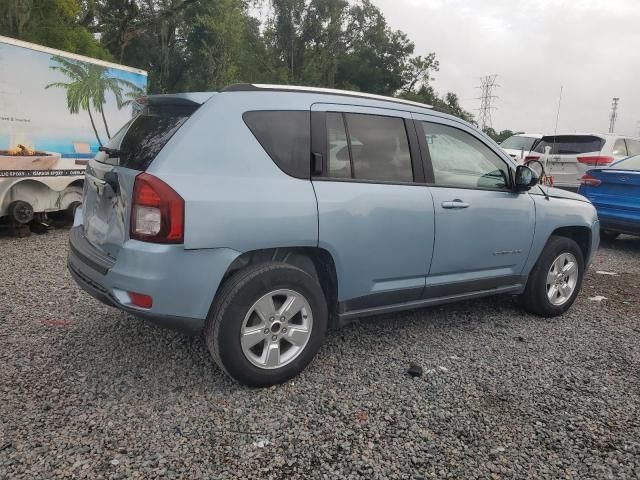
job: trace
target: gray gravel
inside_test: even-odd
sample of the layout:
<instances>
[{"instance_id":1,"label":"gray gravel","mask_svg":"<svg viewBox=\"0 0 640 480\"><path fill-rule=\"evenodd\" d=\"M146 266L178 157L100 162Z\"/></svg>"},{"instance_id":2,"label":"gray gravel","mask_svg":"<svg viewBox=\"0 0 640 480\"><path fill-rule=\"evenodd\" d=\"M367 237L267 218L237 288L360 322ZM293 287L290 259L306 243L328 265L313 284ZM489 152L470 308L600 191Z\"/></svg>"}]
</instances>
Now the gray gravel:
<instances>
[{"instance_id":1,"label":"gray gravel","mask_svg":"<svg viewBox=\"0 0 640 480\"><path fill-rule=\"evenodd\" d=\"M561 319L547 320L524 314L509 296L375 318L332 333L313 364L300 377L285 385L262 390L242 388L229 381L212 362L201 339L184 337L148 324L96 302L77 288L65 269L67 231L58 231L25 239L0 239L0 479L33 478L494 478L640 478L640 324L638 315L640 278L640 240L627 237L601 249L576 306ZM404 373L412 362L424 368L423 376L414 379ZM609 298L599 302L588 299L596 294ZM615 272L616 276L596 274L596 270Z\"/></svg>"}]
</instances>

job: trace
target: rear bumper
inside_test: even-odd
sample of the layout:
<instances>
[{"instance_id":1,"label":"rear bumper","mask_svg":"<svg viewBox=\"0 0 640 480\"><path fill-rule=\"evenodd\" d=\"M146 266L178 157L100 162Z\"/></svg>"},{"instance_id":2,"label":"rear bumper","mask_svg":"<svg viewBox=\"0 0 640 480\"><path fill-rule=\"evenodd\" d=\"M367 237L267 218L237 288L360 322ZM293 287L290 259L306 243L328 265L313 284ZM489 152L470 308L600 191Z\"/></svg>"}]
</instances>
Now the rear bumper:
<instances>
[{"instance_id":1,"label":"rear bumper","mask_svg":"<svg viewBox=\"0 0 640 480\"><path fill-rule=\"evenodd\" d=\"M201 332L204 326L204 320L200 319L185 317L180 317L151 313L138 309L131 308L119 303L110 293L101 286L82 274L80 270L76 267L70 256L68 263L68 268L72 276L78 285L86 292L98 300L105 304L127 312L135 316L149 321L155 324L189 335L196 335Z\"/></svg>"},{"instance_id":2,"label":"rear bumper","mask_svg":"<svg viewBox=\"0 0 640 480\"><path fill-rule=\"evenodd\" d=\"M87 241L83 234L82 226L72 227L70 235L70 247L68 259L68 270L80 287L99 301L168 328L190 334L196 334L201 331L218 287L228 267L239 254L229 249L185 250L182 245L160 245L130 240L124 243L116 259L106 255ZM149 295L154 299L151 309L143 309L131 304L128 291Z\"/></svg>"}]
</instances>

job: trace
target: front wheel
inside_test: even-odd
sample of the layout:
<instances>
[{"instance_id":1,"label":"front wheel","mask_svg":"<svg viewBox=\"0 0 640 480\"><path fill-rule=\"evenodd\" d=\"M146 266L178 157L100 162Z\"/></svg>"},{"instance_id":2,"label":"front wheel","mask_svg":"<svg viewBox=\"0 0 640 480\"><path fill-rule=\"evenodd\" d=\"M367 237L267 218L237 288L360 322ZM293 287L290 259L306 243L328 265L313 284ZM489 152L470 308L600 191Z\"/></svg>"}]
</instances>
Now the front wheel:
<instances>
[{"instance_id":1,"label":"front wheel","mask_svg":"<svg viewBox=\"0 0 640 480\"><path fill-rule=\"evenodd\" d=\"M250 266L232 276L222 288L215 301L205 326L205 338L208 348L218 365L231 377L240 383L250 386L263 387L285 382L299 373L311 362L322 343L326 334L328 318L326 301L321 287L316 278L303 270L289 264L270 262Z\"/></svg>"},{"instance_id":2,"label":"front wheel","mask_svg":"<svg viewBox=\"0 0 640 480\"><path fill-rule=\"evenodd\" d=\"M582 251L575 241L566 237L552 236L547 243L535 266L530 274L525 291L521 296L522 304L527 311L541 316L550 317L561 315L569 309L574 302L580 290L584 273L584 261Z\"/></svg>"}]
</instances>

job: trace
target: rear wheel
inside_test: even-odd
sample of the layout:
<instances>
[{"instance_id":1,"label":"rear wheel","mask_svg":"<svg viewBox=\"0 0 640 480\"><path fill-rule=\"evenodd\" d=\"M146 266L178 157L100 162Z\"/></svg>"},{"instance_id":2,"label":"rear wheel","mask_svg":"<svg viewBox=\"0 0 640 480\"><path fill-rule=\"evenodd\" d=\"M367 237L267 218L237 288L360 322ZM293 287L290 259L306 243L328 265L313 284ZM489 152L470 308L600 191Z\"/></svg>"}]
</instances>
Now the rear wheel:
<instances>
[{"instance_id":1,"label":"rear wheel","mask_svg":"<svg viewBox=\"0 0 640 480\"><path fill-rule=\"evenodd\" d=\"M245 385L262 387L285 382L299 373L312 361L326 334L328 317L326 302L318 280L303 270L289 264L270 262L250 266L234 275L227 281L218 295L209 315L205 328L205 337L207 345L218 365L232 378Z\"/></svg>"},{"instance_id":2,"label":"rear wheel","mask_svg":"<svg viewBox=\"0 0 640 480\"><path fill-rule=\"evenodd\" d=\"M535 266L530 274L525 291L521 296L522 304L529 312L548 317L560 315L568 310L574 302L579 292L584 274L584 261L582 251L575 241L566 237L552 236L547 243Z\"/></svg>"},{"instance_id":3,"label":"rear wheel","mask_svg":"<svg viewBox=\"0 0 640 480\"><path fill-rule=\"evenodd\" d=\"M614 241L620 234L619 232L609 231L611 230L601 230L600 233L600 238L605 241Z\"/></svg>"}]
</instances>

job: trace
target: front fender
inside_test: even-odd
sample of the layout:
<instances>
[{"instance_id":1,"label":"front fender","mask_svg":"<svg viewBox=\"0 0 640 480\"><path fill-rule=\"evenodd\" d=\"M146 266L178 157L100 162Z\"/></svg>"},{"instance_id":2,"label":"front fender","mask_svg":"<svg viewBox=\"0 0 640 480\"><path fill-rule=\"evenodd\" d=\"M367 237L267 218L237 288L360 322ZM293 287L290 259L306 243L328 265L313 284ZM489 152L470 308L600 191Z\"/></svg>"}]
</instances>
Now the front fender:
<instances>
[{"instance_id":1,"label":"front fender","mask_svg":"<svg viewBox=\"0 0 640 480\"><path fill-rule=\"evenodd\" d=\"M577 227L589 232L588 252L585 258L585 265L589 264L599 244L599 225L596 211L592 204L585 202L567 198L559 198L555 197L547 198L543 196L532 195L536 209L536 226L531 251L522 274L528 275L536 263L550 236L560 228Z\"/></svg>"}]
</instances>

